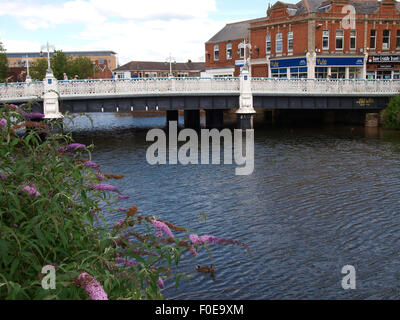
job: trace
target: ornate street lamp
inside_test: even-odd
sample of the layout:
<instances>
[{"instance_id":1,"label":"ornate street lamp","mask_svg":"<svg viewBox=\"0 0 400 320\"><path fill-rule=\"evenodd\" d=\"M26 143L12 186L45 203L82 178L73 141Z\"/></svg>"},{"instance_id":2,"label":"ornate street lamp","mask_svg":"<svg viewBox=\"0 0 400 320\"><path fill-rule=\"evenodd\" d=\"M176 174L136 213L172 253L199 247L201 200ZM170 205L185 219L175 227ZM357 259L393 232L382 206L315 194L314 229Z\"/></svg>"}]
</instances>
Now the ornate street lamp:
<instances>
[{"instance_id":1,"label":"ornate street lamp","mask_svg":"<svg viewBox=\"0 0 400 320\"><path fill-rule=\"evenodd\" d=\"M169 61L170 67L169 77L173 77L172 68L172 63L175 63L176 65L176 60L175 58L171 56L171 52L168 58L166 58L166 63L168 63Z\"/></svg>"},{"instance_id":2,"label":"ornate street lamp","mask_svg":"<svg viewBox=\"0 0 400 320\"><path fill-rule=\"evenodd\" d=\"M51 49L55 51L56 50L54 45L50 45L47 41L47 44L41 46L41 56L43 56L43 51L44 49L48 51L47 52L48 68L47 73L52 73L52 70L50 64L50 51Z\"/></svg>"},{"instance_id":3,"label":"ornate street lamp","mask_svg":"<svg viewBox=\"0 0 400 320\"><path fill-rule=\"evenodd\" d=\"M24 62L26 62L27 72L26 78L25 82L31 82L32 80L30 76L29 67L29 61L32 61L32 59L28 58L28 55L26 55L26 58L21 60Z\"/></svg>"}]
</instances>

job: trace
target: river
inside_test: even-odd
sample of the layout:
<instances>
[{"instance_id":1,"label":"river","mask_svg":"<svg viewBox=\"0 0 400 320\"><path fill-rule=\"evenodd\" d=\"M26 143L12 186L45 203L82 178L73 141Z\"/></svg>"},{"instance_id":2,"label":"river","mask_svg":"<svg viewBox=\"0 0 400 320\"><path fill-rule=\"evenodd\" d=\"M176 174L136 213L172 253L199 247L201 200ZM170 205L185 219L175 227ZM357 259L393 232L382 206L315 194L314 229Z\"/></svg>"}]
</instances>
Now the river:
<instances>
[{"instance_id":1,"label":"river","mask_svg":"<svg viewBox=\"0 0 400 320\"><path fill-rule=\"evenodd\" d=\"M184 256L178 270L190 275L190 279L182 280L176 291L174 281L167 281L163 294L168 299L398 299L400 283L400 214L400 133L352 126L276 127L259 124L255 131L255 170L251 176L234 176L235 165L177 165L151 166L146 161L146 150L150 143L145 141L146 128L161 127L165 124L165 117L134 119L130 116L107 114L94 114L95 130L88 128L88 122L80 119L76 122L84 129L75 135L78 142L95 145L93 159L102 165L102 171L106 173L124 174L127 178L115 182L116 186L131 198L127 205L136 204L140 214L154 216L195 230L202 234L211 234L244 242L251 248L252 256L241 246L212 246L212 261L206 250L194 261L190 254ZM343 290L341 283L344 275L340 272L346 264L356 268L356 290ZM215 264L215 277L196 272L195 265L209 265ZM200 211L207 214L206 224L198 218ZM107 218L113 221L119 220L123 215Z\"/></svg>"}]
</instances>

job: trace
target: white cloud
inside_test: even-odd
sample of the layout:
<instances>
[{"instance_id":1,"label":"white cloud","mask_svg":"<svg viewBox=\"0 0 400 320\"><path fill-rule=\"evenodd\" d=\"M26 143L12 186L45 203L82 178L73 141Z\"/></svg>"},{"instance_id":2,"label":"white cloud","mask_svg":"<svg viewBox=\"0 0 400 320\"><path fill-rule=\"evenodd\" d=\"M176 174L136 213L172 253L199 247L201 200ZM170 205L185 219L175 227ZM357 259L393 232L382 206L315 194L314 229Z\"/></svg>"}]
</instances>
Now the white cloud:
<instances>
[{"instance_id":1,"label":"white cloud","mask_svg":"<svg viewBox=\"0 0 400 320\"><path fill-rule=\"evenodd\" d=\"M25 30L36 30L36 32L46 32L60 25L78 25L81 31L73 34L62 35L87 43L82 47L74 47L63 45L63 38L57 40L57 48L64 50L113 50L118 53L121 64L133 60L163 60L171 53L179 61L184 61L188 59L195 61L204 55L204 43L224 25L208 18L211 12L216 10L216 0L117 0L74 0L55 4L24 2L17 0L13 2L4 2L0 0L0 17L6 15L14 17ZM27 41L3 40L9 52L26 45L26 49L40 46L30 39Z\"/></svg>"},{"instance_id":2,"label":"white cloud","mask_svg":"<svg viewBox=\"0 0 400 320\"><path fill-rule=\"evenodd\" d=\"M41 48L41 43L37 41L21 40L16 40L4 38L3 39L2 37L1 42L3 42L5 48L6 48L7 52L22 52L37 51Z\"/></svg>"}]
</instances>

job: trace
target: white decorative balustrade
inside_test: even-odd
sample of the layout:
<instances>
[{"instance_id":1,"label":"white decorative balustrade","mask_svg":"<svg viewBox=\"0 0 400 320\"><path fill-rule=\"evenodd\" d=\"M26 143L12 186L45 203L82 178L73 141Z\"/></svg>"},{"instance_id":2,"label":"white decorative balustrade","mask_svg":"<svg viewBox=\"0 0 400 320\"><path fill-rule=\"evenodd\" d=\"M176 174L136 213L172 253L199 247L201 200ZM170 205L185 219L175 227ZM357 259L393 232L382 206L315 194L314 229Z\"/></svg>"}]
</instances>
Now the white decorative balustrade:
<instances>
[{"instance_id":1,"label":"white decorative balustrade","mask_svg":"<svg viewBox=\"0 0 400 320\"><path fill-rule=\"evenodd\" d=\"M266 78L252 78L252 90L253 94L268 94L283 95L287 94L296 95L395 95L400 93L400 80L361 80L339 79L292 79Z\"/></svg>"},{"instance_id":2,"label":"white decorative balustrade","mask_svg":"<svg viewBox=\"0 0 400 320\"><path fill-rule=\"evenodd\" d=\"M113 97L165 95L202 95L231 94L238 95L240 91L240 83L239 78L150 78L146 79L119 79L64 81L58 81L58 94L63 99L80 99L100 97ZM251 87L254 95L342 95L394 95L400 93L400 80L358 80L304 79L251 78ZM42 98L44 93L44 82L33 82L31 83L22 83L0 84L0 102L16 102L34 100Z\"/></svg>"},{"instance_id":3,"label":"white decorative balustrade","mask_svg":"<svg viewBox=\"0 0 400 320\"><path fill-rule=\"evenodd\" d=\"M18 83L4 84L0 84L0 102L14 101L15 102L31 100L35 100L42 97L44 93L44 89L43 82L32 82L30 83Z\"/></svg>"}]
</instances>

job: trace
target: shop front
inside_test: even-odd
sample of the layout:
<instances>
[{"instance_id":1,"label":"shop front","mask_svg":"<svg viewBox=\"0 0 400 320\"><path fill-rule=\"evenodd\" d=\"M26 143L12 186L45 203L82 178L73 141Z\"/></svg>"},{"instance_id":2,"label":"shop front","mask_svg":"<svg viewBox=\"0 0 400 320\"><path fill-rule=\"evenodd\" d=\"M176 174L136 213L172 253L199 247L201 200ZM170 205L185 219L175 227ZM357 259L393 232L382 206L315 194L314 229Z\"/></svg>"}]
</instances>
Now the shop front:
<instances>
[{"instance_id":1,"label":"shop front","mask_svg":"<svg viewBox=\"0 0 400 320\"><path fill-rule=\"evenodd\" d=\"M362 77L364 65L364 57L317 57L316 59L315 78L320 79L330 78L333 79L361 79Z\"/></svg>"},{"instance_id":2,"label":"shop front","mask_svg":"<svg viewBox=\"0 0 400 320\"><path fill-rule=\"evenodd\" d=\"M276 59L270 60L270 71L271 77L278 78L285 78L292 79L307 78L307 74L308 70L307 65L307 59L302 57L303 58L298 58Z\"/></svg>"},{"instance_id":3,"label":"shop front","mask_svg":"<svg viewBox=\"0 0 400 320\"><path fill-rule=\"evenodd\" d=\"M400 79L400 55L369 55L367 62L367 79L387 79L385 80L394 79Z\"/></svg>"}]
</instances>

